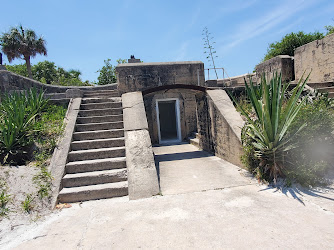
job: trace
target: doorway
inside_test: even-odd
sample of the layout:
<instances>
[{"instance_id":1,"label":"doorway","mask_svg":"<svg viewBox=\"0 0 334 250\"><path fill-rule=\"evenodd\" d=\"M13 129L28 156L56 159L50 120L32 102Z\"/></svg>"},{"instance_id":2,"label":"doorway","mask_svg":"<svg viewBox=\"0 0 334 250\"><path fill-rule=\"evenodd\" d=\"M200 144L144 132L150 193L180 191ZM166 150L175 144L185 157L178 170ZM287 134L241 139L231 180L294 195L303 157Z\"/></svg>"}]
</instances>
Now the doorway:
<instances>
[{"instance_id":1,"label":"doorway","mask_svg":"<svg viewBox=\"0 0 334 250\"><path fill-rule=\"evenodd\" d=\"M160 144L176 142L180 142L181 140L180 120L179 101L178 99L162 99L156 100L156 104L157 120L158 128L159 142Z\"/></svg>"}]
</instances>

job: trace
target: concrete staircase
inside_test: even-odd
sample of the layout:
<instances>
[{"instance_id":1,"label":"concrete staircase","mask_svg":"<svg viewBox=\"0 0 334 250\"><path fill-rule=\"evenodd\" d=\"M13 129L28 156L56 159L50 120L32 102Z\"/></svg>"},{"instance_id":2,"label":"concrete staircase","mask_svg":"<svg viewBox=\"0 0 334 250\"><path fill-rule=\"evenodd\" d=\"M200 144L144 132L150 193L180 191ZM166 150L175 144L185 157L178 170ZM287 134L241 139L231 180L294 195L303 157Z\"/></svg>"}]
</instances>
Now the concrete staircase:
<instances>
[{"instance_id":1,"label":"concrete staircase","mask_svg":"<svg viewBox=\"0 0 334 250\"><path fill-rule=\"evenodd\" d=\"M334 83L332 82L324 82L320 83L308 83L309 86L321 93L328 93L328 97L333 98L334 96Z\"/></svg>"},{"instance_id":2,"label":"concrete staircase","mask_svg":"<svg viewBox=\"0 0 334 250\"><path fill-rule=\"evenodd\" d=\"M193 134L188 138L190 144L191 144L199 148L199 133L195 132L191 133Z\"/></svg>"},{"instance_id":3,"label":"concrete staircase","mask_svg":"<svg viewBox=\"0 0 334 250\"><path fill-rule=\"evenodd\" d=\"M117 90L93 91L95 92L86 91L82 100L71 145L71 150L68 155L66 167L65 169L66 173L63 177L62 182L63 189L60 192L58 198L60 203L73 202L116 197L128 195L128 190L127 173L125 157L125 145L123 123L122 103Z\"/></svg>"}]
</instances>

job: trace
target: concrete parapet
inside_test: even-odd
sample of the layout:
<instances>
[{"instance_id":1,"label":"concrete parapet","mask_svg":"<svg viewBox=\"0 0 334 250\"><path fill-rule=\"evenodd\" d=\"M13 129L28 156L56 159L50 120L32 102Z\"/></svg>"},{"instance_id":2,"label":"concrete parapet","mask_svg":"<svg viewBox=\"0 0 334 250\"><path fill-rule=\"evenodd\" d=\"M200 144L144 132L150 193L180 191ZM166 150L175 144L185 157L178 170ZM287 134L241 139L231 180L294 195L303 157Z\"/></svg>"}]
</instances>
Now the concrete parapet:
<instances>
[{"instance_id":1,"label":"concrete parapet","mask_svg":"<svg viewBox=\"0 0 334 250\"><path fill-rule=\"evenodd\" d=\"M180 84L197 85L204 86L204 64L199 61L187 61L185 62L174 62L152 63L135 63L119 64L116 68L118 83L118 89L120 93L123 93L137 91L142 91L154 87L166 85Z\"/></svg>"},{"instance_id":2,"label":"concrete parapet","mask_svg":"<svg viewBox=\"0 0 334 250\"><path fill-rule=\"evenodd\" d=\"M44 84L40 82L14 73L9 71L0 69L0 92L7 92L20 90L24 90L35 87L36 89L45 91L45 93L66 93L66 91L70 89L74 91L73 93L79 93L78 90L84 91L85 90L91 91L108 90L113 90L117 89L117 83L113 84L106 85L100 86L60 86Z\"/></svg>"},{"instance_id":3,"label":"concrete parapet","mask_svg":"<svg viewBox=\"0 0 334 250\"><path fill-rule=\"evenodd\" d=\"M240 158L243 153L241 138L241 130L244 125L244 122L239 114L236 110L232 102L226 92L223 90L217 89L219 90L208 90L207 95L199 94L196 97L198 105L198 118L200 143L200 147L208 151L213 151L218 156L238 166L243 167Z\"/></svg>"},{"instance_id":4,"label":"concrete parapet","mask_svg":"<svg viewBox=\"0 0 334 250\"><path fill-rule=\"evenodd\" d=\"M64 121L65 126L65 130L60 142L59 141L58 147L56 147L54 152L49 166L49 170L53 178L52 185L52 198L51 205L53 209L57 203L58 194L61 188L61 180L65 173L65 166L67 162L67 156L70 150L72 139L73 134L75 127L76 121L80 107L81 103L81 98L74 98L76 99L71 99L68 108Z\"/></svg>"},{"instance_id":5,"label":"concrete parapet","mask_svg":"<svg viewBox=\"0 0 334 250\"><path fill-rule=\"evenodd\" d=\"M312 69L312 71L308 82L314 83L318 83L325 82L334 81L334 34L331 34L320 40L316 40L300 47L296 48L294 55L295 67L295 77L298 82L301 77L305 70L307 75Z\"/></svg>"},{"instance_id":6,"label":"concrete parapet","mask_svg":"<svg viewBox=\"0 0 334 250\"><path fill-rule=\"evenodd\" d=\"M257 65L256 68L256 72L259 82L264 72L267 76L271 77L273 73L278 73L278 74L282 73L282 81L285 82L289 82L295 79L294 72L294 57L293 57L286 55L279 55L262 63Z\"/></svg>"},{"instance_id":7,"label":"concrete parapet","mask_svg":"<svg viewBox=\"0 0 334 250\"><path fill-rule=\"evenodd\" d=\"M123 113L123 118L125 133L126 159L128 174L128 184L129 196L130 200L150 197L159 193L159 186L157 173L155 165L154 158L150 136L148 131L148 127L142 94L141 92L131 92L122 95L122 101L124 110Z\"/></svg>"}]
</instances>

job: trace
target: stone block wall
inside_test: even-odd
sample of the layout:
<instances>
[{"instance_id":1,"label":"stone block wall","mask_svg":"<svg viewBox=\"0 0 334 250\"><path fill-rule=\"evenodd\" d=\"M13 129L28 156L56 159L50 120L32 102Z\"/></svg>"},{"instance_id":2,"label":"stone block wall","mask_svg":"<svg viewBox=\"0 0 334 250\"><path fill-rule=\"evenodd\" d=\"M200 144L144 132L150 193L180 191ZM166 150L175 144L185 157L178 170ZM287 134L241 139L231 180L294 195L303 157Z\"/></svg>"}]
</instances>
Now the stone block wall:
<instances>
[{"instance_id":1,"label":"stone block wall","mask_svg":"<svg viewBox=\"0 0 334 250\"><path fill-rule=\"evenodd\" d=\"M317 40L299 47L295 51L294 55L295 67L295 76L296 80L300 79L304 71L308 74L312 70L309 80L310 83L318 83L325 82L334 81L334 34L331 34L320 40Z\"/></svg>"},{"instance_id":2,"label":"stone block wall","mask_svg":"<svg viewBox=\"0 0 334 250\"><path fill-rule=\"evenodd\" d=\"M226 160L243 168L240 158L243 153L241 138L241 128L245 125L239 113L236 110L232 102L227 94L224 90L208 90L207 95L197 94L196 97L198 108L198 122L200 142L200 147L205 150L214 152L217 156Z\"/></svg>"},{"instance_id":3,"label":"stone block wall","mask_svg":"<svg viewBox=\"0 0 334 250\"><path fill-rule=\"evenodd\" d=\"M145 108L148 121L149 130L151 138L153 144L159 144L158 128L157 124L156 101L158 99L175 98L179 99L180 118L181 132L181 138L184 139L192 132L197 131L196 105L195 95L198 91L191 90L185 89L170 89L168 90L164 90L147 94L144 97Z\"/></svg>"},{"instance_id":4,"label":"stone block wall","mask_svg":"<svg viewBox=\"0 0 334 250\"><path fill-rule=\"evenodd\" d=\"M175 62L153 63L133 63L121 64L116 67L118 82L118 90L122 93L137 91L142 91L154 87L166 85L182 84L197 85L204 86L204 64L199 61L191 61L187 62Z\"/></svg>"},{"instance_id":5,"label":"stone block wall","mask_svg":"<svg viewBox=\"0 0 334 250\"><path fill-rule=\"evenodd\" d=\"M279 55L262 63L257 65L256 68L256 72L258 81L260 81L261 77L265 72L266 76L267 76L271 77L275 72L280 73L282 73L282 81L285 82L293 81L295 79L294 72L294 58L290 56L286 55Z\"/></svg>"}]
</instances>

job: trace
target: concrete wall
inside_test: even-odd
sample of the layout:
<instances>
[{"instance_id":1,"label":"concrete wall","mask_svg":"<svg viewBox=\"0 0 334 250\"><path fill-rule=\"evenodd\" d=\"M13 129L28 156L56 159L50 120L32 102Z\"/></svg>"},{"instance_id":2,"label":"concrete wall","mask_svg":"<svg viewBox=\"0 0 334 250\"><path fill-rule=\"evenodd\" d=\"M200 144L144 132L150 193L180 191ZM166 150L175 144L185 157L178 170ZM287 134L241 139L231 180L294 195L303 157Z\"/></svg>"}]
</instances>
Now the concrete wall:
<instances>
[{"instance_id":1,"label":"concrete wall","mask_svg":"<svg viewBox=\"0 0 334 250\"><path fill-rule=\"evenodd\" d=\"M201 93L196 94L196 98L198 106L198 122L200 142L200 147L205 150L214 152L217 156L226 160L243 168L240 158L243 153L241 138L241 128L245 125L239 113L236 110L232 102L227 94L224 90L208 90L206 95Z\"/></svg>"},{"instance_id":2,"label":"concrete wall","mask_svg":"<svg viewBox=\"0 0 334 250\"><path fill-rule=\"evenodd\" d=\"M159 193L159 186L157 173L155 165L154 158L148 127L143 100L142 93L140 92L131 92L122 95L123 115L124 128L125 132L126 160L128 175L128 182L129 198L132 199L148 198Z\"/></svg>"},{"instance_id":3,"label":"concrete wall","mask_svg":"<svg viewBox=\"0 0 334 250\"><path fill-rule=\"evenodd\" d=\"M286 55L279 55L262 63L257 65L256 68L256 73L258 77L258 81L260 81L262 75L264 72L267 76L271 77L273 73L277 72L278 74L282 72L282 80L283 82L287 82L291 81L295 79L294 74L294 61L293 57Z\"/></svg>"},{"instance_id":4,"label":"concrete wall","mask_svg":"<svg viewBox=\"0 0 334 250\"><path fill-rule=\"evenodd\" d=\"M118 82L118 90L122 93L137 91L142 91L154 87L165 85L181 84L198 85L204 86L204 63L197 61L191 61L187 62L176 62L154 63L133 63L121 64L116 67Z\"/></svg>"},{"instance_id":5,"label":"concrete wall","mask_svg":"<svg viewBox=\"0 0 334 250\"><path fill-rule=\"evenodd\" d=\"M71 90L72 94L76 95L78 90L111 90L117 88L117 84L113 84L101 86L63 86L59 86L44 84L40 82L34 80L14 73L6 70L0 70L0 92L9 92L14 91L25 90L34 87L39 90L43 90L47 93L66 93L67 90ZM74 98L79 96L73 96Z\"/></svg>"},{"instance_id":6,"label":"concrete wall","mask_svg":"<svg viewBox=\"0 0 334 250\"><path fill-rule=\"evenodd\" d=\"M294 53L295 65L295 74L296 80L300 79L305 70L307 74L312 70L309 80L310 83L316 83L334 81L334 34L331 34L320 40L317 40L297 48Z\"/></svg>"},{"instance_id":7,"label":"concrete wall","mask_svg":"<svg viewBox=\"0 0 334 250\"><path fill-rule=\"evenodd\" d=\"M157 121L156 104L156 99L176 98L179 100L181 135L182 140L186 138L191 132L197 131L196 105L195 95L198 91L191 90L185 89L170 89L151 93L144 96L145 109L149 123L149 130L151 138L153 144L158 144L159 142Z\"/></svg>"},{"instance_id":8,"label":"concrete wall","mask_svg":"<svg viewBox=\"0 0 334 250\"><path fill-rule=\"evenodd\" d=\"M245 74L228 78L223 79L211 80L207 80L205 85L208 87L244 87L244 80L245 78L248 82L250 77L251 78L253 82L257 82L257 78L255 73L248 73L250 74Z\"/></svg>"}]
</instances>

